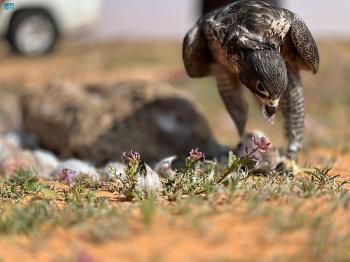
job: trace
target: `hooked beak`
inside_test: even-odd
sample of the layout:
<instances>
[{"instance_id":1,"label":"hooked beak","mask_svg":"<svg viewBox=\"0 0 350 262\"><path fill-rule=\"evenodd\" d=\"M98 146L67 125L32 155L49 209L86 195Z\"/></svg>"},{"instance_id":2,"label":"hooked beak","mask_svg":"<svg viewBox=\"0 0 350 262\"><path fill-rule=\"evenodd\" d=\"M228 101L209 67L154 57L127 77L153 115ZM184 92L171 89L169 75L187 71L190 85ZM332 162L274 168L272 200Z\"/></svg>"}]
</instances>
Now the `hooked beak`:
<instances>
[{"instance_id":1,"label":"hooked beak","mask_svg":"<svg viewBox=\"0 0 350 262\"><path fill-rule=\"evenodd\" d=\"M279 101L279 99L274 99L276 100L269 101L265 101L263 102L261 110L262 110L262 113L266 121L272 124L273 124L276 112L278 107Z\"/></svg>"}]
</instances>

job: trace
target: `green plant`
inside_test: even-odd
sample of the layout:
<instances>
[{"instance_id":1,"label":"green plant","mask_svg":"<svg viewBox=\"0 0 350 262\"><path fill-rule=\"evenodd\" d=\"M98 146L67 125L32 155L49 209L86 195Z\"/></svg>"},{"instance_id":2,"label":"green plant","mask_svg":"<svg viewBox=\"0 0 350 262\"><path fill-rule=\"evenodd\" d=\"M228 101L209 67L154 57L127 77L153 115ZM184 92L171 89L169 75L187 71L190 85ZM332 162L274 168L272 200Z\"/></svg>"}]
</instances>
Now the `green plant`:
<instances>
[{"instance_id":1,"label":"green plant","mask_svg":"<svg viewBox=\"0 0 350 262\"><path fill-rule=\"evenodd\" d=\"M37 195L43 189L48 188L47 185L40 182L34 169L28 169L20 168L16 170L15 169L14 173L7 178L0 182L0 197L4 199L18 199L23 197L26 195Z\"/></svg>"},{"instance_id":2,"label":"green plant","mask_svg":"<svg viewBox=\"0 0 350 262\"><path fill-rule=\"evenodd\" d=\"M140 153L135 152L132 151L128 152L124 152L121 158L125 165L124 171L125 175L119 173L116 169L111 166L108 167L108 171L118 180L121 186L119 189L121 193L125 196L127 200L131 200L137 197L136 187L137 183L138 176L142 175L146 175L145 163L141 159Z\"/></svg>"},{"instance_id":3,"label":"green plant","mask_svg":"<svg viewBox=\"0 0 350 262\"><path fill-rule=\"evenodd\" d=\"M26 204L13 204L9 206L3 207L0 210L0 234L12 234L23 233L27 234L38 229L43 225L48 225L52 227L71 227L77 224L80 224L89 219L96 219L109 217L115 214L107 201L101 199L97 199L92 201L87 200L79 203L72 202L67 204L63 209L59 208L54 201L40 200L32 201Z\"/></svg>"},{"instance_id":4,"label":"green plant","mask_svg":"<svg viewBox=\"0 0 350 262\"><path fill-rule=\"evenodd\" d=\"M142 199L140 205L140 209L142 216L143 223L147 226L148 226L152 225L156 211L157 207L156 199L157 199L156 195L151 193L152 194L148 194L146 198Z\"/></svg>"}]
</instances>

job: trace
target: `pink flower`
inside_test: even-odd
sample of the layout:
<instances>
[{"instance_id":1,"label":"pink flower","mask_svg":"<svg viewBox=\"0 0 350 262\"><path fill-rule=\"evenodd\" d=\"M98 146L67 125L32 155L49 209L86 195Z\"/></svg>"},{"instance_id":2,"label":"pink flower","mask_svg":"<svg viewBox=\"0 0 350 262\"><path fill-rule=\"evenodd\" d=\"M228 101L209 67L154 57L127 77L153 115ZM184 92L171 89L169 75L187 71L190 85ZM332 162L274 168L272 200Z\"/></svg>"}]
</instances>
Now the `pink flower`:
<instances>
[{"instance_id":1,"label":"pink flower","mask_svg":"<svg viewBox=\"0 0 350 262\"><path fill-rule=\"evenodd\" d=\"M58 175L59 176L59 180L60 182L64 182L68 184L70 186L72 185L74 181L73 182L75 175L76 177L77 172L73 170L66 168L65 168L61 170Z\"/></svg>"},{"instance_id":2,"label":"pink flower","mask_svg":"<svg viewBox=\"0 0 350 262\"><path fill-rule=\"evenodd\" d=\"M267 138L263 137L257 138L259 137L254 136L253 135L251 139L253 143L252 148L250 148L246 147L246 153L243 157L242 159L245 161L251 160L257 164L258 164L258 162L263 156L270 148L271 143L270 142Z\"/></svg>"},{"instance_id":3,"label":"pink flower","mask_svg":"<svg viewBox=\"0 0 350 262\"><path fill-rule=\"evenodd\" d=\"M255 146L257 146L257 148L255 149L257 149L262 153L266 153L270 148L271 142L267 139L264 137L256 138L258 137L253 136L252 139Z\"/></svg>"},{"instance_id":4,"label":"pink flower","mask_svg":"<svg viewBox=\"0 0 350 262\"><path fill-rule=\"evenodd\" d=\"M137 164L141 161L141 157L139 153L138 152L134 152L131 150L130 152L126 152L122 153L122 154L121 158L124 163L128 165Z\"/></svg>"},{"instance_id":5,"label":"pink flower","mask_svg":"<svg viewBox=\"0 0 350 262\"><path fill-rule=\"evenodd\" d=\"M204 160L205 158L205 157L204 153L199 151L197 147L196 149L192 149L190 152L190 157L189 155L188 159L195 160Z\"/></svg>"}]
</instances>

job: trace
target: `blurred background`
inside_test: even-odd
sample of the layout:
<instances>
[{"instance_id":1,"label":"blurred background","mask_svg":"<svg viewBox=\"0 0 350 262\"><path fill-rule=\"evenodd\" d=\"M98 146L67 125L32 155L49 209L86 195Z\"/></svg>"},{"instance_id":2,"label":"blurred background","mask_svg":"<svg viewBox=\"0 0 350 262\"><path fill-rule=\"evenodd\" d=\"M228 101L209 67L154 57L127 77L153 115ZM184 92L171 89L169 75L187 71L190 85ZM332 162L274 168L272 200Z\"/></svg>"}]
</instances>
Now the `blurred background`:
<instances>
[{"instance_id":1,"label":"blurred background","mask_svg":"<svg viewBox=\"0 0 350 262\"><path fill-rule=\"evenodd\" d=\"M83 85L100 83L111 84L121 81L136 80L154 81L168 84L190 96L198 109L207 119L216 139L221 143L233 145L237 142L237 132L219 97L214 80L210 78L192 79L187 77L182 64L182 39L201 14L231 1L209 0L179 0L175 1L153 0L142 1L138 0L119 1L111 0L13 0L3 1L0 13L0 33L3 39L0 45L0 83L1 93L8 92L19 94L33 90L37 91L56 80L69 81ZM310 28L318 42L321 58L321 66L318 75L303 72L303 81L305 86L307 115L307 132L306 141L307 147L322 146L333 146L347 151L350 147L349 117L350 89L350 18L349 14L350 2L346 0L337 0L336 4L325 0L280 0L273 3L287 8L301 16ZM282 120L278 119L273 127L262 120L260 112L251 96L247 93L250 100L250 115L248 129L262 129L278 144L283 144Z\"/></svg>"},{"instance_id":2,"label":"blurred background","mask_svg":"<svg viewBox=\"0 0 350 262\"><path fill-rule=\"evenodd\" d=\"M101 38L115 38L117 37L138 39L151 38L173 38L181 39L187 31L201 14L203 9L207 11L234 1L230 0L191 0L165 1L159 0L143 1L131 0L127 2L108 0L104 0L102 9L103 16L95 36ZM314 34L319 37L327 37L331 36L344 37L350 34L349 11L350 5L349 1L344 0L340 0L333 4L328 1L322 0L311 0L307 1L299 0L275 0L270 2L287 8L296 13L304 19Z\"/></svg>"}]
</instances>

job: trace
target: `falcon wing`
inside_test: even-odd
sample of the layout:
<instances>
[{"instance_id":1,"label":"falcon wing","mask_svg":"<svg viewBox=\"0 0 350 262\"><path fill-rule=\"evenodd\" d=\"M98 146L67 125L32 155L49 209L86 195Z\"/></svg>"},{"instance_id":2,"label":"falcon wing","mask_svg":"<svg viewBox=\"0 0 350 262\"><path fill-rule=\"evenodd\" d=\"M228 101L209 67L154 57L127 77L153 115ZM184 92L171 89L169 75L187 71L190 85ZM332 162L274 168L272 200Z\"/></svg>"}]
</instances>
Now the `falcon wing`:
<instances>
[{"instance_id":1,"label":"falcon wing","mask_svg":"<svg viewBox=\"0 0 350 262\"><path fill-rule=\"evenodd\" d=\"M315 41L310 31L306 25L301 19L297 18L297 19L293 21L290 31L292 42L297 51L299 55L309 68L315 73L318 71L319 65L319 54L317 46Z\"/></svg>"},{"instance_id":2,"label":"falcon wing","mask_svg":"<svg viewBox=\"0 0 350 262\"><path fill-rule=\"evenodd\" d=\"M243 50L250 50L254 51L267 49L270 50L277 51L277 47L272 41L271 43L264 41L262 37L257 34L255 34L251 32L243 26L233 26L229 28L226 28L226 32L222 33L228 35L228 40L224 39L225 43L224 44L230 48L237 48ZM231 31L231 34L228 34L227 31Z\"/></svg>"},{"instance_id":3,"label":"falcon wing","mask_svg":"<svg viewBox=\"0 0 350 262\"><path fill-rule=\"evenodd\" d=\"M237 43L240 48L242 49L246 49L251 50L253 51L266 49L271 50L277 51L277 47L271 43L263 42L250 34L241 34L236 36L231 39L232 40Z\"/></svg>"},{"instance_id":4,"label":"falcon wing","mask_svg":"<svg viewBox=\"0 0 350 262\"><path fill-rule=\"evenodd\" d=\"M183 59L186 71L190 77L201 77L208 76L210 72L210 66L213 60L211 54L207 45L207 41L204 35L201 27L198 22L197 25L190 30L186 35L183 42Z\"/></svg>"}]
</instances>

